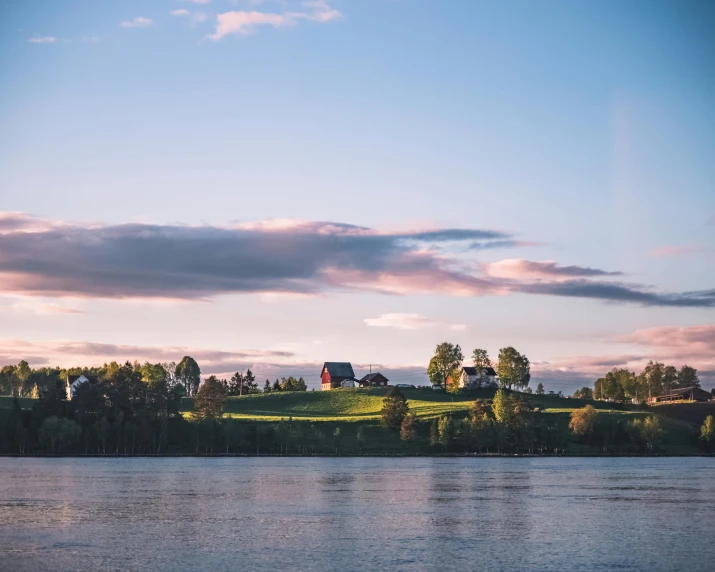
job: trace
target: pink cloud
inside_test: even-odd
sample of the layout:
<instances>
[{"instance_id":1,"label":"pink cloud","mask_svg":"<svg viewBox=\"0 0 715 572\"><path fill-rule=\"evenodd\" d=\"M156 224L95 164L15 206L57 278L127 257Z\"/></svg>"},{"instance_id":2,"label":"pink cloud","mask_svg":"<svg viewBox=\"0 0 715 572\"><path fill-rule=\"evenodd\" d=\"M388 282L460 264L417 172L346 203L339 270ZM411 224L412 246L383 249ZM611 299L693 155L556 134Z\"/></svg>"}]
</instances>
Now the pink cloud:
<instances>
[{"instance_id":1,"label":"pink cloud","mask_svg":"<svg viewBox=\"0 0 715 572\"><path fill-rule=\"evenodd\" d=\"M217 14L216 19L216 30L208 36L211 40L217 41L228 35L235 34L247 35L253 33L258 26L271 26L275 28L279 28L297 24L301 20L308 20L320 23L325 23L342 18L340 12L330 7L327 0L314 0L301 3L307 11L288 11L280 13L270 13L255 11L233 11Z\"/></svg>"},{"instance_id":2,"label":"pink cloud","mask_svg":"<svg viewBox=\"0 0 715 572\"><path fill-rule=\"evenodd\" d=\"M671 258L669 257L677 258L700 253L704 250L702 247L690 246L681 246L674 245L670 246L665 246L653 249L650 253L652 257L665 258Z\"/></svg>"},{"instance_id":3,"label":"pink cloud","mask_svg":"<svg viewBox=\"0 0 715 572\"><path fill-rule=\"evenodd\" d=\"M552 261L530 261L523 259L506 259L500 261L484 265L484 273L492 277L513 280L535 280L564 281L579 278L614 276L621 275L621 272L611 272L580 266L562 266Z\"/></svg>"}]
</instances>

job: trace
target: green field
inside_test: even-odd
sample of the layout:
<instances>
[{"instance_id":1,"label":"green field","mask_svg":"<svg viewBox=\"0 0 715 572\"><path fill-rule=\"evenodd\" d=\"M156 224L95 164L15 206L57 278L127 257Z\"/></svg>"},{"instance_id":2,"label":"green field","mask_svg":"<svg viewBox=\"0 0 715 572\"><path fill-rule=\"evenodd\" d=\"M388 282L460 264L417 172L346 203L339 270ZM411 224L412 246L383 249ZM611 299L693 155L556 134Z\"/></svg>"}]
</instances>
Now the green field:
<instances>
[{"instance_id":1,"label":"green field","mask_svg":"<svg viewBox=\"0 0 715 572\"><path fill-rule=\"evenodd\" d=\"M290 418L309 421L370 421L379 419L383 400L388 388L347 388L326 391L291 392L249 395L229 398L225 408L226 415L232 418L271 421ZM451 414L456 417L465 416L476 399L492 399L495 390L482 390L462 392L454 396L444 392L427 389L401 389L407 399L410 408L419 418L428 419L445 414ZM550 413L567 412L590 403L600 409L613 409L614 404L573 399L564 399L553 396L539 396L531 395L533 406ZM189 414L193 406L193 399L187 398L182 401L182 412Z\"/></svg>"}]
</instances>

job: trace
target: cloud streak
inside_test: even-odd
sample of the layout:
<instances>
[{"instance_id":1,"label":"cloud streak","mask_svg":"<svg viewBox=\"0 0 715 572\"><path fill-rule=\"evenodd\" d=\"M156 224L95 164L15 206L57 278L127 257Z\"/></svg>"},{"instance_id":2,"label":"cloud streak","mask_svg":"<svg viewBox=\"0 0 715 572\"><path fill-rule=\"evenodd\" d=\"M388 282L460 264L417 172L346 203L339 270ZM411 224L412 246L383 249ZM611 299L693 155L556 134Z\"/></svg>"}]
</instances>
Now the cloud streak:
<instances>
[{"instance_id":1,"label":"cloud streak","mask_svg":"<svg viewBox=\"0 0 715 572\"><path fill-rule=\"evenodd\" d=\"M128 21L123 21L120 23L120 27L127 28L145 28L152 27L155 23L149 18L140 16Z\"/></svg>"},{"instance_id":2,"label":"cloud streak","mask_svg":"<svg viewBox=\"0 0 715 572\"><path fill-rule=\"evenodd\" d=\"M228 226L190 226L145 224L81 225L47 221L16 213L0 214L0 291L16 295L53 297L201 299L223 294L260 293L303 295L337 291L368 291L399 295L438 294L457 296L506 295L513 292L639 304L644 306L715 307L715 290L663 294L647 287L606 280L621 274L579 266L560 266L553 262L505 261L487 266L481 274L479 265L449 254L454 245L478 242L488 249L492 244L513 241L513 236L506 232L476 229L433 229L428 231L386 232L345 223L301 221L266 221Z\"/></svg>"}]
</instances>

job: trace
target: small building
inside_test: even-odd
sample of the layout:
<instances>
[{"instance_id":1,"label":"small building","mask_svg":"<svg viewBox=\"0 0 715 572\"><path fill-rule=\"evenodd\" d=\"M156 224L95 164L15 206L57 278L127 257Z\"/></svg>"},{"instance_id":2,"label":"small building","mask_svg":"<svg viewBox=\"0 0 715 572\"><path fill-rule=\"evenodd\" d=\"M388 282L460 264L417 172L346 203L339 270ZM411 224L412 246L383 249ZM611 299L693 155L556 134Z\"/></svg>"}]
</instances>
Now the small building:
<instances>
[{"instance_id":1,"label":"small building","mask_svg":"<svg viewBox=\"0 0 715 572\"><path fill-rule=\"evenodd\" d=\"M482 368L481 371L474 367L463 367L461 370L461 375L459 381L459 387L467 389L477 389L483 387L497 387L497 375L494 369L491 367Z\"/></svg>"},{"instance_id":2,"label":"small building","mask_svg":"<svg viewBox=\"0 0 715 572\"><path fill-rule=\"evenodd\" d=\"M352 366L350 362L325 362L321 371L321 390L328 390L343 387L353 387L356 380ZM347 381L349 385L343 385Z\"/></svg>"},{"instance_id":3,"label":"small building","mask_svg":"<svg viewBox=\"0 0 715 572\"><path fill-rule=\"evenodd\" d=\"M98 378L81 374L79 375L68 375L67 380L67 394L70 400L73 398L79 386L85 383L98 383Z\"/></svg>"},{"instance_id":4,"label":"small building","mask_svg":"<svg viewBox=\"0 0 715 572\"><path fill-rule=\"evenodd\" d=\"M403 383L402 383L395 384L395 387L400 388L415 388L415 385L411 384Z\"/></svg>"},{"instance_id":5,"label":"small building","mask_svg":"<svg viewBox=\"0 0 715 572\"><path fill-rule=\"evenodd\" d=\"M377 372L368 374L359 380L359 387L382 386L387 386L389 381L383 374Z\"/></svg>"},{"instance_id":6,"label":"small building","mask_svg":"<svg viewBox=\"0 0 715 572\"><path fill-rule=\"evenodd\" d=\"M685 387L671 390L664 394L652 397L647 401L650 403L658 403L680 401L690 401L705 402L710 400L713 396L712 394L698 387Z\"/></svg>"}]
</instances>

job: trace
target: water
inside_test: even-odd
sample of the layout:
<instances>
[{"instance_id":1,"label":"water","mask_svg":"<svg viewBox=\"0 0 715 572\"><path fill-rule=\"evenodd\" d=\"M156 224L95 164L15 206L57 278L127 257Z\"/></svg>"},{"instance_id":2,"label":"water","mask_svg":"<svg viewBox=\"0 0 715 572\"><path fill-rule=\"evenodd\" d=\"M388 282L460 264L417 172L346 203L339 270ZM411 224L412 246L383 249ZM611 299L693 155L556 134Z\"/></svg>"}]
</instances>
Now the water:
<instances>
[{"instance_id":1,"label":"water","mask_svg":"<svg viewBox=\"0 0 715 572\"><path fill-rule=\"evenodd\" d=\"M480 570L715 570L715 459L538 458L376 459L274 458L212 459L12 459L0 459L0 569L16 571L173 570Z\"/></svg>"}]
</instances>

